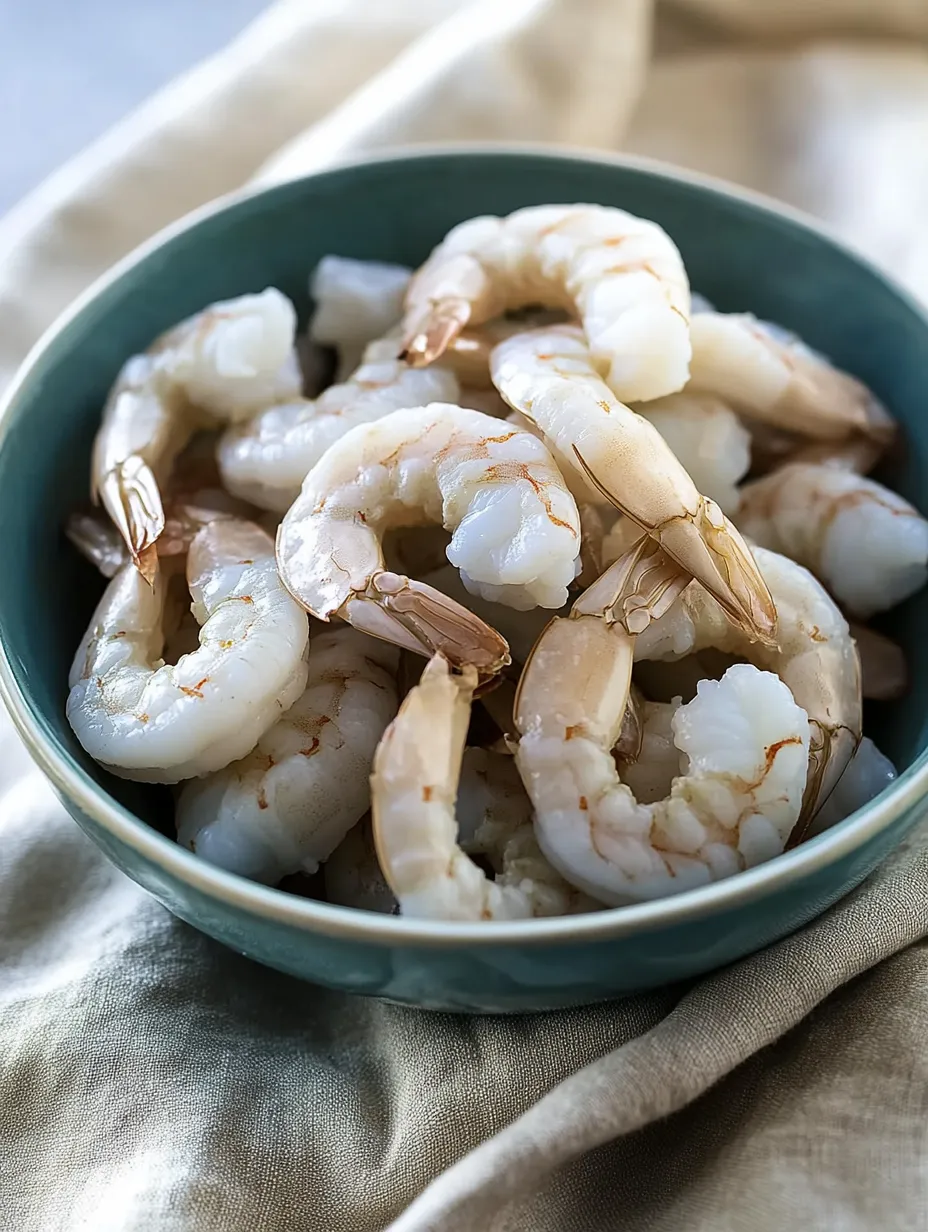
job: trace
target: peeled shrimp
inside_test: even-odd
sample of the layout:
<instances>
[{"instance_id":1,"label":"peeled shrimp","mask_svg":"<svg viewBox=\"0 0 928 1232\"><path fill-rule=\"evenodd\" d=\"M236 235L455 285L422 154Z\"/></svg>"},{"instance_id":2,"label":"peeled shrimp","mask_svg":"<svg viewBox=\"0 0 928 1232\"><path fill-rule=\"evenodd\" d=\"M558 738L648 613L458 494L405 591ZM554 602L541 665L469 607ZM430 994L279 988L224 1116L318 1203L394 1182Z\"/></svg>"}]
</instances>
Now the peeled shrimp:
<instances>
[{"instance_id":1,"label":"peeled shrimp","mask_svg":"<svg viewBox=\"0 0 928 1232\"><path fill-rule=\"evenodd\" d=\"M734 514L739 504L738 485L747 473L751 462L750 434L730 408L712 395L694 393L688 390L633 408L657 429L692 480L699 492L716 503L725 514Z\"/></svg>"},{"instance_id":2,"label":"peeled shrimp","mask_svg":"<svg viewBox=\"0 0 928 1232\"><path fill-rule=\"evenodd\" d=\"M460 388L453 374L439 364L424 370L413 370L396 358L397 340L389 337L368 344L360 365L345 383L329 387L314 401L303 399L269 407L245 423L232 425L222 437L217 454L223 481L229 491L266 509L286 511L298 496L303 480L328 447L358 424L369 423L397 409L438 401L455 402Z\"/></svg>"},{"instance_id":3,"label":"peeled shrimp","mask_svg":"<svg viewBox=\"0 0 928 1232\"><path fill-rule=\"evenodd\" d=\"M279 292L270 288L259 295L247 295L211 306L160 337L145 354L133 357L124 365L110 394L94 444L91 481L92 496L100 500L127 543L132 558L148 578L154 571L154 545L165 526L159 485L165 481L176 456L197 429L212 421L243 419L274 402L299 396L302 381L294 349L296 318L292 304Z\"/></svg>"},{"instance_id":4,"label":"peeled shrimp","mask_svg":"<svg viewBox=\"0 0 928 1232\"><path fill-rule=\"evenodd\" d=\"M890 416L871 392L858 380L832 366L829 361L783 328L745 314L699 313L691 319L692 360L689 390L717 396L745 416L818 440L840 440L856 432L887 444L896 431Z\"/></svg>"},{"instance_id":5,"label":"peeled shrimp","mask_svg":"<svg viewBox=\"0 0 928 1232\"><path fill-rule=\"evenodd\" d=\"M381 868L405 915L448 920L512 919L561 914L588 906L539 853L530 829L531 808L506 757L482 752L472 763L475 774L466 791L479 794L475 811L500 810L497 816L486 817L472 836L475 849L482 847L500 867L496 880L490 880L460 847L455 805L472 699L478 676L468 667L458 677L451 674L447 661L437 654L425 667L420 683L408 694L377 750L371 782L374 838Z\"/></svg>"},{"instance_id":6,"label":"peeled shrimp","mask_svg":"<svg viewBox=\"0 0 928 1232\"><path fill-rule=\"evenodd\" d=\"M846 620L826 592L806 569L785 557L765 549L754 548L755 558L778 607L778 646L772 648L753 643L729 621L719 605L697 584L690 584L675 606L641 634L635 648L636 659L675 659L711 648L746 658L760 669L778 674L808 716L811 732L810 763L803 821L811 817L828 796L852 757L862 732L862 709L859 660Z\"/></svg>"},{"instance_id":7,"label":"peeled shrimp","mask_svg":"<svg viewBox=\"0 0 928 1232\"><path fill-rule=\"evenodd\" d=\"M895 766L875 745L869 738L863 737L855 754L831 795L817 815L808 832L809 837L815 836L846 818L880 794L898 776Z\"/></svg>"},{"instance_id":8,"label":"peeled shrimp","mask_svg":"<svg viewBox=\"0 0 928 1232\"><path fill-rule=\"evenodd\" d=\"M310 293L315 305L309 328L309 336L314 342L337 348L339 355L339 380L343 380L358 367L365 348L372 342L385 336L402 318L404 297L413 271L399 265L327 255L320 260L310 280Z\"/></svg>"},{"instance_id":9,"label":"peeled shrimp","mask_svg":"<svg viewBox=\"0 0 928 1232\"><path fill-rule=\"evenodd\" d=\"M517 335L497 347L490 361L495 385L509 405L535 422L558 456L592 482L600 495L655 538L662 548L714 595L736 621L761 640L772 641L777 617L768 591L740 535L714 502L703 497L656 427L618 402L597 372L582 331L569 325Z\"/></svg>"},{"instance_id":10,"label":"peeled shrimp","mask_svg":"<svg viewBox=\"0 0 928 1232\"><path fill-rule=\"evenodd\" d=\"M395 647L346 627L311 631L306 690L263 736L245 758L184 786L177 801L177 840L207 861L254 880L275 884L290 873L314 873L370 806L368 775L376 746L397 708L396 670L400 654Z\"/></svg>"},{"instance_id":11,"label":"peeled shrimp","mask_svg":"<svg viewBox=\"0 0 928 1232\"><path fill-rule=\"evenodd\" d=\"M620 776L612 751L622 723L629 689L636 632L671 608L687 578L645 537L576 602L569 619L553 619L537 645L520 683L515 718L520 740L514 756L536 812L536 834L543 853L572 884L601 901L617 905L667 895L723 878L780 854L799 816L806 779L809 741L809 721L781 680L748 664L733 665L720 681L700 681L695 699L678 709L671 720L675 744L686 759L686 771L673 780L669 795L648 805L640 802Z\"/></svg>"},{"instance_id":12,"label":"peeled shrimp","mask_svg":"<svg viewBox=\"0 0 928 1232\"><path fill-rule=\"evenodd\" d=\"M354 429L333 445L307 477L299 497L282 522L278 534L278 563L284 584L312 614L325 621L338 615L356 626L421 654L441 650L456 664L468 662L492 675L509 660L504 641L471 613L428 586L385 571L381 542L383 533L392 526L441 524L454 532L446 556L461 572L468 590L515 607L561 606L575 573L579 546L579 521L575 505L545 446L531 435L513 430L477 412L437 403L427 407L401 411Z\"/></svg>"},{"instance_id":13,"label":"peeled shrimp","mask_svg":"<svg viewBox=\"0 0 928 1232\"><path fill-rule=\"evenodd\" d=\"M688 378L691 349L688 326L690 299L686 273L678 250L660 226L612 207L579 204L527 207L504 217L478 217L454 227L413 277L406 296L405 357L416 366L438 359L466 325L483 323L510 310L534 304L567 309L580 319L596 365L617 398L644 401L681 390Z\"/></svg>"},{"instance_id":14,"label":"peeled shrimp","mask_svg":"<svg viewBox=\"0 0 928 1232\"><path fill-rule=\"evenodd\" d=\"M307 671L303 656L309 634L306 615L285 591L277 576L272 540L253 524L234 521L211 522L196 534L187 557L187 578L195 616L201 624L199 649L170 666L162 661L163 613L169 583L164 566L148 585L132 565L125 566L108 585L72 664L66 715L81 745L97 762L124 778L170 783L217 770L244 756L303 692Z\"/></svg>"},{"instance_id":15,"label":"peeled shrimp","mask_svg":"<svg viewBox=\"0 0 928 1232\"><path fill-rule=\"evenodd\" d=\"M920 589L928 579L928 521L905 499L876 482L839 467L795 463L743 487L738 522L744 533L764 546L792 557L816 574L850 613L863 618L894 606Z\"/></svg>"}]
</instances>

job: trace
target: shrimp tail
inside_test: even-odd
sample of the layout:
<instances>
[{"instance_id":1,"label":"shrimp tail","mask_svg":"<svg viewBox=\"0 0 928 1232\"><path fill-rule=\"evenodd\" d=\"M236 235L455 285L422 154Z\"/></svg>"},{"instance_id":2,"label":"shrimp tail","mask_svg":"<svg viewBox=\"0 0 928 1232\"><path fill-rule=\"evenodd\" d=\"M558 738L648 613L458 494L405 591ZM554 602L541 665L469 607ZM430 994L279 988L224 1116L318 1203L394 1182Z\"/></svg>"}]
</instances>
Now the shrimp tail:
<instances>
[{"instance_id":1,"label":"shrimp tail","mask_svg":"<svg viewBox=\"0 0 928 1232\"><path fill-rule=\"evenodd\" d=\"M131 456L111 469L101 481L98 496L126 543L135 566L150 585L158 568L156 543L165 526L165 517L157 481L149 466L139 456Z\"/></svg>"},{"instance_id":2,"label":"shrimp tail","mask_svg":"<svg viewBox=\"0 0 928 1232\"><path fill-rule=\"evenodd\" d=\"M508 643L495 630L464 607L428 585L395 573L380 571L371 576L365 591L353 594L345 606L344 617L356 628L427 657L440 653L458 670L471 664L483 679L495 676L510 662Z\"/></svg>"},{"instance_id":3,"label":"shrimp tail","mask_svg":"<svg viewBox=\"0 0 928 1232\"><path fill-rule=\"evenodd\" d=\"M449 663L438 654L425 666L419 686L413 688L404 700L395 719L386 730L374 756L371 779L372 823L375 849L381 869L391 889L398 894L415 892L435 872L428 857L415 862L403 858L408 837L396 833L389 810L381 806L384 798L419 778L427 777L430 784L430 804L453 810L466 742L471 704L478 677L472 669L465 669L463 675L453 675ZM416 845L427 853L431 848L426 834Z\"/></svg>"},{"instance_id":4,"label":"shrimp tail","mask_svg":"<svg viewBox=\"0 0 928 1232\"><path fill-rule=\"evenodd\" d=\"M621 623L629 634L638 634L644 631L650 622L664 614L673 604L691 580L653 538L645 533L589 587L574 604L570 617L593 616L605 619L607 624Z\"/></svg>"},{"instance_id":5,"label":"shrimp tail","mask_svg":"<svg viewBox=\"0 0 928 1232\"><path fill-rule=\"evenodd\" d=\"M702 584L717 601L732 621L754 640L766 645L775 645L776 607L759 569L741 535L715 502L700 497L695 513L673 517L658 525L647 525L599 481L575 445L573 451L588 479L607 500L650 535L679 566Z\"/></svg>"},{"instance_id":6,"label":"shrimp tail","mask_svg":"<svg viewBox=\"0 0 928 1232\"><path fill-rule=\"evenodd\" d=\"M791 849L804 841L820 808L825 804L855 754L860 741L859 735L846 725L829 726L810 718L810 737L808 774L799 817L787 843L787 849Z\"/></svg>"},{"instance_id":7,"label":"shrimp tail","mask_svg":"<svg viewBox=\"0 0 928 1232\"><path fill-rule=\"evenodd\" d=\"M466 300L458 298L448 298L433 301L428 309L416 322L405 337L398 358L406 361L411 367L425 367L442 356L468 323L472 312L472 305Z\"/></svg>"},{"instance_id":8,"label":"shrimp tail","mask_svg":"<svg viewBox=\"0 0 928 1232\"><path fill-rule=\"evenodd\" d=\"M716 599L731 620L754 640L769 646L775 645L777 618L775 603L751 553L740 534L713 502L703 500L694 519L676 520L656 530L656 537L666 552L697 578Z\"/></svg>"}]
</instances>

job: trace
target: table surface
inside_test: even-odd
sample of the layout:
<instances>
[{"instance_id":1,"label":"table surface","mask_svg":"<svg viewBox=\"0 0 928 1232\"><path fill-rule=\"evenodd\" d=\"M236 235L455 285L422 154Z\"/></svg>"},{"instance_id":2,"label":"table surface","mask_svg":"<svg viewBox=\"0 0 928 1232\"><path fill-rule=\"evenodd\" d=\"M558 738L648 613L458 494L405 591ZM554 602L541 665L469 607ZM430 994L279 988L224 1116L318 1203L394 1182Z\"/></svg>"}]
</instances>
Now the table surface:
<instances>
[{"instance_id":1,"label":"table surface","mask_svg":"<svg viewBox=\"0 0 928 1232\"><path fill-rule=\"evenodd\" d=\"M267 0L0 0L0 215L60 165L169 80L224 45L270 2Z\"/></svg>"}]
</instances>

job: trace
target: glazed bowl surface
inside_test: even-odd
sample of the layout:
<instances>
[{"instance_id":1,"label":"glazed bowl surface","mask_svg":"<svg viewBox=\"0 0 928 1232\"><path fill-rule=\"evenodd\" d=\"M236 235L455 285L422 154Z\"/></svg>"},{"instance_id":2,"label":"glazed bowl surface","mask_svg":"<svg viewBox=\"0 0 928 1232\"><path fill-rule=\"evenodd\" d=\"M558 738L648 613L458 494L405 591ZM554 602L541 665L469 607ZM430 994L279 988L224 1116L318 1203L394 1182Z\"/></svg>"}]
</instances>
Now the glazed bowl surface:
<instances>
[{"instance_id":1,"label":"glazed bowl surface","mask_svg":"<svg viewBox=\"0 0 928 1232\"><path fill-rule=\"evenodd\" d=\"M802 926L861 882L924 814L928 774L928 641L921 634L928 617L928 594L920 595L892 613L883 626L905 646L913 686L902 701L869 709L865 729L902 769L899 780L878 799L821 837L731 880L652 903L561 919L489 924L434 923L352 911L254 884L206 864L174 843L169 791L115 779L85 757L64 718L68 668L102 585L66 542L60 530L69 511L86 501L91 443L105 396L122 362L166 328L213 301L274 285L293 298L304 322L309 311L308 274L325 253L417 265L453 224L480 213L503 214L525 204L585 201L619 206L663 224L681 248L693 286L724 310L747 310L785 325L871 386L905 427L906 448L892 464L891 483L917 505L928 509L928 319L905 293L810 222L770 202L652 164L551 152L494 148L415 152L361 162L211 206L156 237L94 286L38 344L6 395L0 413L0 685L19 730L72 817L120 868L184 920L252 958L309 981L429 1008L483 1012L531 1011L591 1002L698 975L761 948Z\"/></svg>"}]
</instances>

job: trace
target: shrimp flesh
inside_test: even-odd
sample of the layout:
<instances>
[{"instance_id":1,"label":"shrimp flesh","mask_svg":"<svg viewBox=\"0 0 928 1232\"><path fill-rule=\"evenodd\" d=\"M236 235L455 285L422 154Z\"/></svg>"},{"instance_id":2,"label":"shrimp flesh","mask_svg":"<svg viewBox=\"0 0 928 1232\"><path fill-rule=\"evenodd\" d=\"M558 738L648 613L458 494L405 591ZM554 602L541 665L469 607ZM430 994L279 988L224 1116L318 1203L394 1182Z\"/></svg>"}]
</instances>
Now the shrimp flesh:
<instances>
[{"instance_id":1,"label":"shrimp flesh","mask_svg":"<svg viewBox=\"0 0 928 1232\"><path fill-rule=\"evenodd\" d=\"M701 680L694 700L678 708L671 721L675 745L685 758L685 772L674 779L668 795L649 804L641 803L621 777L612 751L620 730L629 691L636 634L670 610L687 580L650 539L644 538L577 601L568 619L553 619L537 645L520 681L515 718L519 738L515 759L535 809L535 830L542 852L568 881L600 901L616 905L664 896L726 877L780 854L800 814L808 762L809 722L781 680L748 664L735 664L720 681Z\"/></svg>"},{"instance_id":2,"label":"shrimp flesh","mask_svg":"<svg viewBox=\"0 0 928 1232\"><path fill-rule=\"evenodd\" d=\"M217 303L161 336L145 354L132 357L123 367L108 399L94 444L91 473L91 496L99 499L124 538L133 560L148 579L155 570L154 545L165 527L160 486L168 477L175 458L196 430L210 422L242 419L275 402L300 395L302 380L294 349L296 316L291 302L271 287L262 293Z\"/></svg>"},{"instance_id":3,"label":"shrimp flesh","mask_svg":"<svg viewBox=\"0 0 928 1232\"><path fill-rule=\"evenodd\" d=\"M454 375L440 364L424 370L412 370L396 357L397 341L388 337L368 344L360 365L346 382L328 388L314 401L303 399L269 407L245 423L230 426L221 439L217 455L223 482L227 490L263 508L284 512L295 502L305 477L330 446L357 425L372 422L395 410L436 401L455 402L460 391Z\"/></svg>"},{"instance_id":4,"label":"shrimp flesh","mask_svg":"<svg viewBox=\"0 0 928 1232\"><path fill-rule=\"evenodd\" d=\"M428 407L397 411L377 421L357 427L330 448L306 478L300 495L278 530L278 564L285 586L314 615L326 621L336 615L369 632L427 656L439 649L457 665L468 662L492 675L509 660L502 638L472 614L428 586L385 571L381 540L388 528L437 523L454 532L446 556L461 572L468 590L515 607L561 607L576 572L580 536L577 510L548 451L539 440L471 410L435 403Z\"/></svg>"},{"instance_id":5,"label":"shrimp flesh","mask_svg":"<svg viewBox=\"0 0 928 1232\"><path fill-rule=\"evenodd\" d=\"M862 731L862 707L859 658L845 618L825 591L807 570L782 555L756 547L754 555L777 605L779 645L773 648L750 642L729 620L718 604L697 583L689 586L671 610L642 633L634 650L637 659L675 659L712 648L746 658L758 668L778 674L808 717L811 730L810 763L802 820L810 819L830 794L857 747Z\"/></svg>"},{"instance_id":6,"label":"shrimp flesh","mask_svg":"<svg viewBox=\"0 0 928 1232\"><path fill-rule=\"evenodd\" d=\"M95 760L121 777L169 783L217 770L244 756L303 691L307 671L303 656L308 637L307 616L286 592L277 575L272 540L253 524L219 520L200 529L190 546L185 569L195 616L201 625L198 649L170 666L161 659L164 611L170 572L162 565L149 586L132 564L124 566L108 585L73 661L66 715L80 743Z\"/></svg>"},{"instance_id":7,"label":"shrimp flesh","mask_svg":"<svg viewBox=\"0 0 928 1232\"><path fill-rule=\"evenodd\" d=\"M906 693L909 685L908 670L905 655L901 647L891 639L871 628L851 621L849 625L851 634L855 641L861 662L862 691L864 698L878 700L896 700Z\"/></svg>"},{"instance_id":8,"label":"shrimp flesh","mask_svg":"<svg viewBox=\"0 0 928 1232\"><path fill-rule=\"evenodd\" d=\"M591 480L599 495L648 532L681 567L699 580L752 636L768 642L773 639L777 617L771 598L741 536L714 502L703 497L656 427L618 402L598 374L581 331L570 325L515 336L494 349L491 365L494 382L507 403L534 422L560 458Z\"/></svg>"},{"instance_id":9,"label":"shrimp flesh","mask_svg":"<svg viewBox=\"0 0 928 1232\"><path fill-rule=\"evenodd\" d=\"M315 305L308 332L312 342L335 348L339 355L338 381L343 380L357 368L368 344L387 335L402 319L404 298L412 273L411 269L399 265L327 255L320 260L310 280L310 293Z\"/></svg>"},{"instance_id":10,"label":"shrimp flesh","mask_svg":"<svg viewBox=\"0 0 928 1232\"><path fill-rule=\"evenodd\" d=\"M835 466L794 463L743 487L738 522L744 533L764 546L783 553L809 568L824 583L847 611L861 619L892 607L918 591L928 579L928 521L902 497L870 479Z\"/></svg>"},{"instance_id":11,"label":"shrimp flesh","mask_svg":"<svg viewBox=\"0 0 928 1232\"><path fill-rule=\"evenodd\" d=\"M895 766L875 745L869 738L863 737L856 752L834 790L815 818L809 829L807 837L813 837L848 817L880 794L898 776Z\"/></svg>"},{"instance_id":12,"label":"shrimp flesh","mask_svg":"<svg viewBox=\"0 0 928 1232\"><path fill-rule=\"evenodd\" d=\"M405 915L423 918L457 920L519 919L589 908L540 855L531 833L531 808L511 767L511 759L480 751L472 762L473 774L464 794L472 796L471 811L486 815L471 837L476 850L482 848L502 870L492 881L459 845L456 805L472 697L477 683L476 671L466 666L460 676L452 676L448 662L438 654L427 663L420 682L407 696L377 750L371 782L373 829L380 866Z\"/></svg>"},{"instance_id":13,"label":"shrimp flesh","mask_svg":"<svg viewBox=\"0 0 928 1232\"><path fill-rule=\"evenodd\" d=\"M688 390L633 408L656 428L693 481L699 492L719 506L723 513L731 515L737 510L739 501L738 486L750 468L750 434L730 408L712 395L694 393Z\"/></svg>"},{"instance_id":14,"label":"shrimp flesh","mask_svg":"<svg viewBox=\"0 0 928 1232\"><path fill-rule=\"evenodd\" d=\"M857 432L888 445L896 431L888 412L862 383L834 366L823 356L807 347L800 339L783 328L747 315L700 312L691 319L692 358L689 390L715 395L744 416L818 440L835 442Z\"/></svg>"},{"instance_id":15,"label":"shrimp flesh","mask_svg":"<svg viewBox=\"0 0 928 1232\"><path fill-rule=\"evenodd\" d=\"M612 207L579 204L527 207L503 218L478 217L454 227L413 277L406 296L404 356L417 367L438 359L466 325L483 323L512 309L533 305L565 309L581 321L595 363L615 396L626 401L645 401L678 391L687 383L691 350L689 335L690 294L686 273L677 247L659 226Z\"/></svg>"},{"instance_id":16,"label":"shrimp flesh","mask_svg":"<svg viewBox=\"0 0 928 1232\"><path fill-rule=\"evenodd\" d=\"M295 872L314 873L370 806L368 775L376 746L397 708L396 675L399 653L395 647L345 626L311 630L306 691L263 735L248 756L208 776L185 784L178 798L176 816L178 841L210 863L270 885Z\"/></svg>"}]
</instances>

